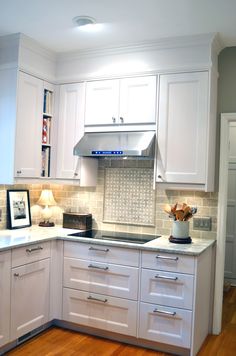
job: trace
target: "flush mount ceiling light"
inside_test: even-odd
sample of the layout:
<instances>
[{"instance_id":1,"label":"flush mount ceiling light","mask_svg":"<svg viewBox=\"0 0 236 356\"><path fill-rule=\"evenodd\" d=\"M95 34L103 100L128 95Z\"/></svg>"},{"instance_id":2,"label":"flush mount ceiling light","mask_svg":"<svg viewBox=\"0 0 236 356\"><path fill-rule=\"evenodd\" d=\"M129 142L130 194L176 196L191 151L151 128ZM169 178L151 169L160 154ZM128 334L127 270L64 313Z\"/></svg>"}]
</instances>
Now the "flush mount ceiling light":
<instances>
[{"instance_id":1,"label":"flush mount ceiling light","mask_svg":"<svg viewBox=\"0 0 236 356\"><path fill-rule=\"evenodd\" d=\"M87 16L76 16L78 17L74 17L72 21L73 21L73 22L77 27L81 27L89 25L93 25L96 24L96 20L94 18Z\"/></svg>"}]
</instances>

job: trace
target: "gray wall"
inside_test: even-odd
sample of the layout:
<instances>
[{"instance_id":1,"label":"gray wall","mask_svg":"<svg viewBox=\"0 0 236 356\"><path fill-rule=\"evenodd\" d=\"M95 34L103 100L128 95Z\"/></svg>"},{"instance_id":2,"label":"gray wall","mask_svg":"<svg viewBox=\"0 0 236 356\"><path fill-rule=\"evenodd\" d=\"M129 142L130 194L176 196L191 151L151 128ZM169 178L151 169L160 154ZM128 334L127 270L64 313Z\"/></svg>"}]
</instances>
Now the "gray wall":
<instances>
[{"instance_id":1,"label":"gray wall","mask_svg":"<svg viewBox=\"0 0 236 356\"><path fill-rule=\"evenodd\" d=\"M223 113L236 112L236 47L229 47L222 50L219 56L218 63L219 74L218 91L218 114Z\"/></svg>"},{"instance_id":2,"label":"gray wall","mask_svg":"<svg viewBox=\"0 0 236 356\"><path fill-rule=\"evenodd\" d=\"M216 149L216 169L215 173L216 179L216 191L218 191L219 175L219 165L220 143L220 117L221 113L225 113L236 112L236 47L227 47L222 50L219 55L218 60L218 69L219 73L218 86L218 92L217 115L217 126Z\"/></svg>"}]
</instances>

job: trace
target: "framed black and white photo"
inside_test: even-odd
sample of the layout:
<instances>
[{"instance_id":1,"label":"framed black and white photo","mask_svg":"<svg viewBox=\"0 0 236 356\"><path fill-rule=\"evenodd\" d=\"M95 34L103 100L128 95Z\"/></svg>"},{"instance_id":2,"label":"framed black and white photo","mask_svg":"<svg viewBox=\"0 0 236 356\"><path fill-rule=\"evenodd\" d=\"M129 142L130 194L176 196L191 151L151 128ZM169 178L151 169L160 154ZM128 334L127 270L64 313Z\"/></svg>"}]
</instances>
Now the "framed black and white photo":
<instances>
[{"instance_id":1,"label":"framed black and white photo","mask_svg":"<svg viewBox=\"0 0 236 356\"><path fill-rule=\"evenodd\" d=\"M29 197L29 191L27 190L7 190L7 228L12 229L27 227L31 226L30 202Z\"/></svg>"}]
</instances>

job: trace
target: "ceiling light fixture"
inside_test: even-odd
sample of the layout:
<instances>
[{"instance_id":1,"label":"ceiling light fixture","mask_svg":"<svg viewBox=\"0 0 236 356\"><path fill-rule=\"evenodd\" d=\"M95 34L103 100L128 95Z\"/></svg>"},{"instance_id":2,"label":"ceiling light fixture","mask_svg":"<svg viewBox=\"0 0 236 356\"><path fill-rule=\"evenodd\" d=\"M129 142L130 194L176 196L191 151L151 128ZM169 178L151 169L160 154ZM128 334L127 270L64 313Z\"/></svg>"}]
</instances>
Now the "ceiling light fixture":
<instances>
[{"instance_id":1,"label":"ceiling light fixture","mask_svg":"<svg viewBox=\"0 0 236 356\"><path fill-rule=\"evenodd\" d=\"M89 25L93 25L96 24L96 20L94 18L87 16L76 16L78 17L74 17L72 21L73 21L73 22L77 27L81 27Z\"/></svg>"}]
</instances>

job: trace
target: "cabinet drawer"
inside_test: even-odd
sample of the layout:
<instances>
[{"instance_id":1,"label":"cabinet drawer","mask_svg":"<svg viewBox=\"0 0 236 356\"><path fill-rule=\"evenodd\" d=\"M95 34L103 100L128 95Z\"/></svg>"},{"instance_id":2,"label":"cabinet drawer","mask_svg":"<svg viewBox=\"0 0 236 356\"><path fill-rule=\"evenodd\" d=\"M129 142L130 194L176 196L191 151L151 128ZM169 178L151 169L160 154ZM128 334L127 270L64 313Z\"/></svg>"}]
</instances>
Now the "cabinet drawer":
<instances>
[{"instance_id":1,"label":"cabinet drawer","mask_svg":"<svg viewBox=\"0 0 236 356\"><path fill-rule=\"evenodd\" d=\"M137 302L124 299L107 296L64 288L63 291L63 319L67 321L82 325L84 325L109 331L132 336L136 336L137 306Z\"/></svg>"},{"instance_id":2,"label":"cabinet drawer","mask_svg":"<svg viewBox=\"0 0 236 356\"><path fill-rule=\"evenodd\" d=\"M138 267L139 263L139 250L128 249L110 246L90 244L87 243L69 242L68 241L64 243L64 255L65 257L85 259L92 262L94 261L110 263L126 265L131 266Z\"/></svg>"},{"instance_id":3,"label":"cabinet drawer","mask_svg":"<svg viewBox=\"0 0 236 356\"><path fill-rule=\"evenodd\" d=\"M194 272L195 262L194 257L190 256L175 254L164 253L143 251L142 254L142 267L147 268L175 272L185 273L190 274L194 274Z\"/></svg>"},{"instance_id":4,"label":"cabinet drawer","mask_svg":"<svg viewBox=\"0 0 236 356\"><path fill-rule=\"evenodd\" d=\"M29 263L43 259L50 257L50 242L42 242L44 243L39 243L26 246L18 248L12 250L12 267L14 267Z\"/></svg>"},{"instance_id":5,"label":"cabinet drawer","mask_svg":"<svg viewBox=\"0 0 236 356\"><path fill-rule=\"evenodd\" d=\"M141 300L145 302L155 303L163 305L176 307L179 308L192 309L193 299L194 276L190 275L168 272L159 271L146 269L142 269L141 280Z\"/></svg>"},{"instance_id":6,"label":"cabinet drawer","mask_svg":"<svg viewBox=\"0 0 236 356\"><path fill-rule=\"evenodd\" d=\"M83 260L64 257L64 286L70 288L78 289L91 292L98 293L125 298L137 300L138 288L138 268L104 263L96 262L91 262Z\"/></svg>"},{"instance_id":7,"label":"cabinet drawer","mask_svg":"<svg viewBox=\"0 0 236 356\"><path fill-rule=\"evenodd\" d=\"M192 312L190 311L174 308L165 307L160 305L152 304L140 303L140 310L139 333L139 337L145 339L172 345L186 348L190 348L191 332L191 328Z\"/></svg>"}]
</instances>

